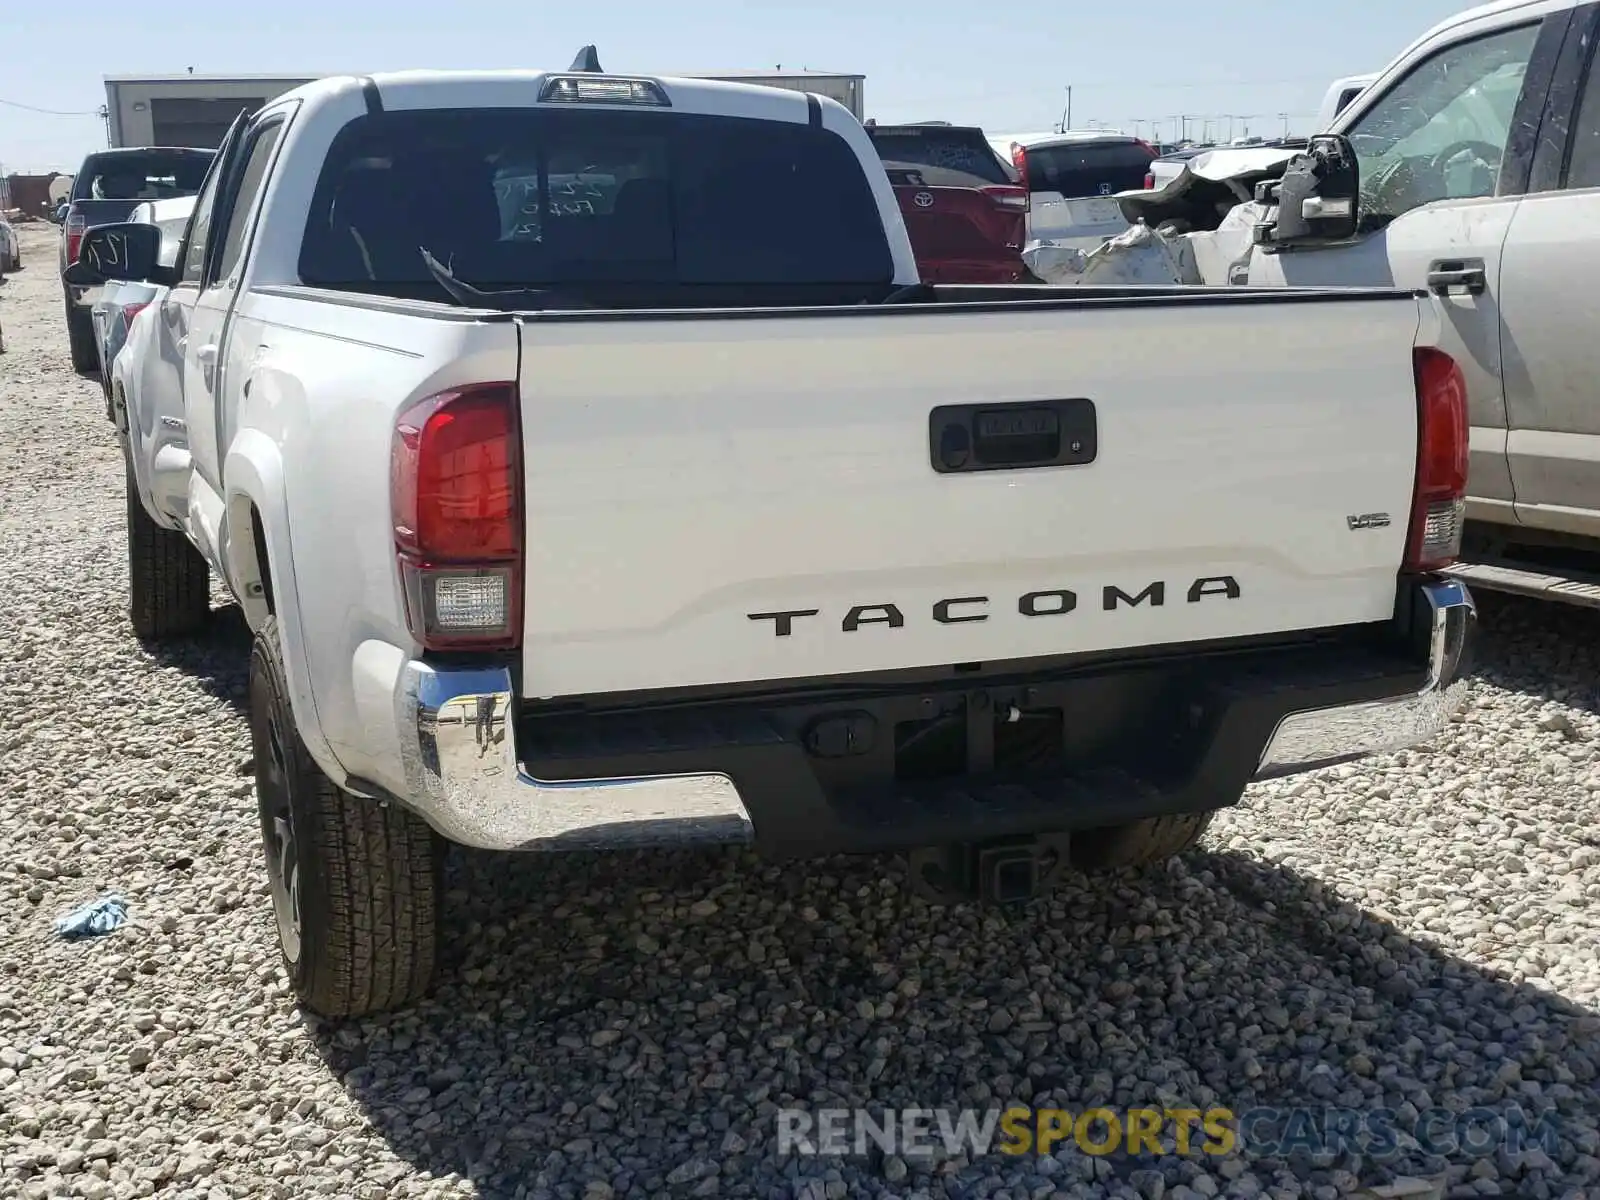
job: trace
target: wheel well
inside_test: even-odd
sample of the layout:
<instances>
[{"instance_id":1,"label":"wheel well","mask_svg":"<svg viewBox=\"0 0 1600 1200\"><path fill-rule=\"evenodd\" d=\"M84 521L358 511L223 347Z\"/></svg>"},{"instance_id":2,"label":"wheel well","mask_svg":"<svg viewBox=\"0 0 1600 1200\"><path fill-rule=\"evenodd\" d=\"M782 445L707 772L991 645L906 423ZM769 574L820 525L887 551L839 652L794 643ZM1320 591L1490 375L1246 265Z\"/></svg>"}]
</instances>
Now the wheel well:
<instances>
[{"instance_id":1,"label":"wheel well","mask_svg":"<svg viewBox=\"0 0 1600 1200\"><path fill-rule=\"evenodd\" d=\"M248 495L234 495L228 507L226 550L229 577L250 628L255 629L276 611L269 552L260 512Z\"/></svg>"},{"instance_id":2,"label":"wheel well","mask_svg":"<svg viewBox=\"0 0 1600 1200\"><path fill-rule=\"evenodd\" d=\"M252 504L249 511L252 540L266 611L269 616L276 615L275 603L270 565L270 560L262 524L257 511Z\"/></svg>"}]
</instances>

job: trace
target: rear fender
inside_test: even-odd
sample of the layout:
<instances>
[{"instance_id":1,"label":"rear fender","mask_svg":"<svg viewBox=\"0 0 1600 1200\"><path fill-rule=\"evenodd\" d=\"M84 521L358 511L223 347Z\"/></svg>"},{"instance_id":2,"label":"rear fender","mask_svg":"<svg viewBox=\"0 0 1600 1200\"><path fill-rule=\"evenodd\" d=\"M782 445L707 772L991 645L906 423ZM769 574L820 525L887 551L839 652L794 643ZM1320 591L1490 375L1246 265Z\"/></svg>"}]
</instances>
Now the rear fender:
<instances>
[{"instance_id":1,"label":"rear fender","mask_svg":"<svg viewBox=\"0 0 1600 1200\"><path fill-rule=\"evenodd\" d=\"M233 440L223 466L226 500L220 540L220 556L229 586L240 602L251 630L259 629L268 614L266 586L270 580L272 608L276 615L294 722L309 753L328 776L342 785L347 775L323 734L311 680L293 557L282 460L277 443L257 430L243 430ZM257 544L266 547L267 562L259 562Z\"/></svg>"}]
</instances>

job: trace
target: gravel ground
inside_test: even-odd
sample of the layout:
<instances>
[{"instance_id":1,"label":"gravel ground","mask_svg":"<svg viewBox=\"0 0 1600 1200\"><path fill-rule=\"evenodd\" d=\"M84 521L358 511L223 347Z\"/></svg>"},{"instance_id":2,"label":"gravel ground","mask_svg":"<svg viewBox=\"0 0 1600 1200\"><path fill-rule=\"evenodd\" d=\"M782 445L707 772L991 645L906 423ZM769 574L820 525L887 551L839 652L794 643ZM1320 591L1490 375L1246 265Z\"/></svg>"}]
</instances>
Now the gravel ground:
<instances>
[{"instance_id":1,"label":"gravel ground","mask_svg":"<svg viewBox=\"0 0 1600 1200\"><path fill-rule=\"evenodd\" d=\"M50 227L23 227L27 269L0 286L0 588L0 1194L39 1197L783 1196L1337 1196L1394 1175L1442 1177L1451 1195L1600 1196L1600 822L1599 616L1486 598L1480 675L1467 713L1436 746L1260 788L1217 823L1204 851L1135 879L1081 880L1015 914L932 908L906 897L897 863L869 858L773 868L736 853L530 860L455 854L446 921L453 957L433 1003L391 1018L327 1025L296 1011L278 966L246 764L244 627L219 596L214 631L197 644L151 653L127 628L120 458L95 385L69 372ZM780 1160L774 1150L778 1106L996 1107L1013 1098L1040 1105L1388 1106L1403 1123L1440 1106L1552 1112L1556 1139L1527 1153L1271 1154L1257 1143L1230 1158L956 1157ZM55 940L53 918L110 888L129 898L131 924L88 944Z\"/></svg>"}]
</instances>

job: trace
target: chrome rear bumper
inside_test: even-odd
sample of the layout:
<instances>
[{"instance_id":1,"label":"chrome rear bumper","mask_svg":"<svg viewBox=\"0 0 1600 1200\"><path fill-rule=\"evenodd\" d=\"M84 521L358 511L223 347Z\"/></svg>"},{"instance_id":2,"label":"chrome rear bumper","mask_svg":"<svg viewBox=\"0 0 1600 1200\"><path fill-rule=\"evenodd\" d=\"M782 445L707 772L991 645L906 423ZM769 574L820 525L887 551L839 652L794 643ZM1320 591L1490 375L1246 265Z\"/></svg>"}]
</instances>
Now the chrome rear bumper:
<instances>
[{"instance_id":1,"label":"chrome rear bumper","mask_svg":"<svg viewBox=\"0 0 1600 1200\"><path fill-rule=\"evenodd\" d=\"M624 775L634 765L608 773L602 760L590 774L603 777L563 780L536 779L523 768L516 742L517 693L508 669L443 669L412 660L403 667L396 699L407 803L443 836L471 847L498 850L622 849L756 841L751 810L728 774L663 766L659 773ZM1420 593L1431 614L1427 676L1421 689L1390 697L1304 710L1281 698L1274 723L1248 717L1258 730L1272 729L1257 760L1254 746L1234 735L1218 739L1218 752L1238 756L1237 766L1201 772L1239 781L1223 792L1172 801L1167 809L1138 809L1152 802L1147 789L1129 797L1076 797L1077 813L1063 822L1062 800L1043 802L1026 819L1054 828L1107 822L1086 810L1096 802L1119 821L1188 807L1233 804L1245 779L1277 777L1414 744L1439 732L1462 701L1467 651L1476 615L1471 596L1462 584L1452 581L1423 584ZM809 827L829 819L827 806L806 808L807 796L821 797L800 746L780 741L761 747L774 773L758 779L748 799L760 812L766 837L787 824L782 840L797 841L795 821ZM979 838L1002 814L1001 796L974 808L976 824L958 835ZM902 807L895 830L908 833L916 813ZM693 765L729 762L727 754L707 752ZM1395 677L1415 679L1412 667L1404 666Z\"/></svg>"},{"instance_id":2,"label":"chrome rear bumper","mask_svg":"<svg viewBox=\"0 0 1600 1200\"><path fill-rule=\"evenodd\" d=\"M1467 687L1465 655L1476 619L1475 604L1466 586L1454 579L1425 584L1419 589L1431 612L1428 673L1425 683L1416 693L1392 698L1293 713L1279 721L1263 752L1256 774L1257 780L1291 774L1421 743L1436 734L1460 707Z\"/></svg>"},{"instance_id":3,"label":"chrome rear bumper","mask_svg":"<svg viewBox=\"0 0 1600 1200\"><path fill-rule=\"evenodd\" d=\"M515 694L509 672L503 669L441 671L414 661L407 665L400 690L400 725L406 776L413 806L441 835L465 845L494 850L581 850L749 842L754 836L749 814L730 778L717 774L573 781L543 781L525 774L517 758L512 718Z\"/></svg>"}]
</instances>

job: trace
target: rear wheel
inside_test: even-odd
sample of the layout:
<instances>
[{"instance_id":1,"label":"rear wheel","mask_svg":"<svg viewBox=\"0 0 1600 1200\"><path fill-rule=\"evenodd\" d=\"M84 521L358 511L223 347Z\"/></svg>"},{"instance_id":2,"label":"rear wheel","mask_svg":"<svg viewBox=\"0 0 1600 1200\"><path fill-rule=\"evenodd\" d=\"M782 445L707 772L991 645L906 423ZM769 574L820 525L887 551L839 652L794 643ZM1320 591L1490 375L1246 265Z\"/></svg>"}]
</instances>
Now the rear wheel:
<instances>
[{"instance_id":1,"label":"rear wheel","mask_svg":"<svg viewBox=\"0 0 1600 1200\"><path fill-rule=\"evenodd\" d=\"M335 1017L369 1014L409 1005L425 996L435 973L444 842L420 819L397 803L380 803L352 795L335 785L310 758L293 720L275 618L268 618L255 637L249 680L250 714L259 814L271 893L285 969L300 1001L320 1015Z\"/></svg>"},{"instance_id":2,"label":"rear wheel","mask_svg":"<svg viewBox=\"0 0 1600 1200\"><path fill-rule=\"evenodd\" d=\"M182 531L163 528L149 516L139 498L131 465L125 460L127 519L127 539L130 585L130 620L136 636L142 639L157 640L194 633L204 626L210 614L210 574L208 564Z\"/></svg>"},{"instance_id":3,"label":"rear wheel","mask_svg":"<svg viewBox=\"0 0 1600 1200\"><path fill-rule=\"evenodd\" d=\"M99 364L93 326L88 313L79 311L69 301L66 305L66 321L72 367L80 376L96 373Z\"/></svg>"},{"instance_id":4,"label":"rear wheel","mask_svg":"<svg viewBox=\"0 0 1600 1200\"><path fill-rule=\"evenodd\" d=\"M1070 851L1073 864L1082 870L1091 871L1140 866L1163 861L1192 848L1202 837L1215 815L1213 811L1195 813L1182 813L1082 831L1071 835Z\"/></svg>"}]
</instances>

